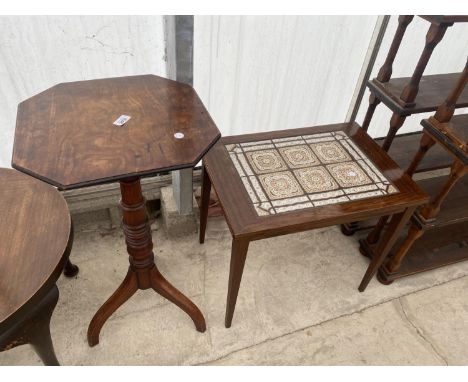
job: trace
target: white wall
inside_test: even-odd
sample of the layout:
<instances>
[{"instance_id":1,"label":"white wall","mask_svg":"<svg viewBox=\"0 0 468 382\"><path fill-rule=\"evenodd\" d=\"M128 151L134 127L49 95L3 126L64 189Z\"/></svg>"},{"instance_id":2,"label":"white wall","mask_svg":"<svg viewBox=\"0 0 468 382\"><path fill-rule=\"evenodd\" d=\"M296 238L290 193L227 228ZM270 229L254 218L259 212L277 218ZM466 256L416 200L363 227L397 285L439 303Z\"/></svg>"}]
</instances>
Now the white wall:
<instances>
[{"instance_id":1,"label":"white wall","mask_svg":"<svg viewBox=\"0 0 468 382\"><path fill-rule=\"evenodd\" d=\"M456 72L462 71L466 62L468 47L468 23L459 23L449 28L440 44L436 47L426 68L424 74L434 74ZM425 41L425 37L430 24L419 17L415 17L407 29L394 63L392 77L402 77L411 76L423 49ZM370 125L369 130L370 135L377 137L386 136L392 112L381 103L377 108ZM398 24L396 16L392 16L388 26L371 77L374 78L384 61ZM420 121L432 113L421 113L407 118L403 127L399 130L399 134L421 130ZM358 123L362 123L368 106L369 91L367 89L356 120ZM467 112L463 109L456 112Z\"/></svg>"},{"instance_id":2,"label":"white wall","mask_svg":"<svg viewBox=\"0 0 468 382\"><path fill-rule=\"evenodd\" d=\"M283 129L344 121L376 22L377 16L249 16L245 17L227 16L195 16L194 85L221 131L225 135Z\"/></svg>"},{"instance_id":3,"label":"white wall","mask_svg":"<svg viewBox=\"0 0 468 382\"><path fill-rule=\"evenodd\" d=\"M213 16L195 16L194 85L205 103L222 133L226 135L306 126L344 121L377 18L373 16L358 17L354 16L257 16L253 17ZM437 47L424 74L432 74L461 71L464 67L468 45L468 24L457 24L448 30L445 37ZM422 50L429 23L416 16L408 28L394 65L394 76L411 76ZM375 137L387 135L391 112L381 104L375 114L368 132ZM386 56L397 25L397 16L392 16L371 77L375 77ZM421 129L419 122L426 114L409 117L400 132L404 133ZM361 124L368 104L367 90L356 120Z\"/></svg>"},{"instance_id":4,"label":"white wall","mask_svg":"<svg viewBox=\"0 0 468 382\"><path fill-rule=\"evenodd\" d=\"M88 79L150 73L165 76L166 72L163 16L42 16L38 17L14 16L0 17L0 107L2 115L0 123L0 167L10 167L17 103L57 83Z\"/></svg>"},{"instance_id":5,"label":"white wall","mask_svg":"<svg viewBox=\"0 0 468 382\"><path fill-rule=\"evenodd\" d=\"M195 16L194 85L224 135L299 127L344 121L377 18L376 16L251 16ZM16 16L2 16L0 20L0 107L2 114L0 125L0 167L10 167L17 103L59 82L147 73L167 75L165 56L164 23L162 16ZM426 70L427 74L462 70L468 46L468 24L458 24L448 30L444 39L436 49ZM416 17L409 27L394 66L394 76L410 76L423 46L428 23ZM371 123L370 132L374 137L386 135L390 114L387 108L380 104ZM392 17L372 75L374 77L383 61L396 28L396 17ZM408 119L401 131L419 130L422 114ZM367 92L357 117L357 122L362 122L368 102Z\"/></svg>"}]
</instances>

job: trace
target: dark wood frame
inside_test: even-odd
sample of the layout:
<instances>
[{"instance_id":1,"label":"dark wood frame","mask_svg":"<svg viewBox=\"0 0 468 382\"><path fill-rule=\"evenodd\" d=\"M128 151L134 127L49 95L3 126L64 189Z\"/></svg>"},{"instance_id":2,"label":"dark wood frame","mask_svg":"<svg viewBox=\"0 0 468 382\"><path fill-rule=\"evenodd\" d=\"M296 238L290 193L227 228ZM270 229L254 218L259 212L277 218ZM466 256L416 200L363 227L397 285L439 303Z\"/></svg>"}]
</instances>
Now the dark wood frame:
<instances>
[{"instance_id":1,"label":"dark wood frame","mask_svg":"<svg viewBox=\"0 0 468 382\"><path fill-rule=\"evenodd\" d=\"M464 260L468 259L468 254L462 256L459 251L451 251L439 253L437 261L433 259L427 262L413 262L413 267L406 266L401 272L402 265L409 251L427 230L463 223L468 220L468 212L463 204L450 209L440 217L441 207L454 187L468 172L468 165L467 144L464 131L468 126L468 114L454 116L457 101L468 83L468 60L463 71L459 76L452 90L446 99L438 108L435 115L421 122L424 128L420 143L420 146L406 172L408 176L412 176L429 150L437 144L445 149L453 158L449 176L438 188L431 198L429 203L417 210L411 220L407 235L399 244L394 251L394 255L379 271L379 280L387 285L398 278ZM374 257L374 246L379 238L388 217L382 217L366 238L360 241L360 248L362 253L370 258ZM461 136L457 136L457 132L461 133Z\"/></svg>"},{"instance_id":2,"label":"dark wood frame","mask_svg":"<svg viewBox=\"0 0 468 382\"><path fill-rule=\"evenodd\" d=\"M355 122L314 127L235 136L222 138L203 159L203 178L200 215L200 243L204 242L207 221L210 190L212 185L218 197L233 238L229 282L225 322L226 328L231 325L244 265L250 241L292 233L390 214L393 218L381 241L377 250L379 255L373 258L359 287L359 291L364 291L372 277L382 263L401 230L417 207L428 200L427 196ZM258 216L253 207L243 184L224 146L227 144L335 131L344 131L352 140L374 163L398 189L399 193L338 204L312 208L269 216Z\"/></svg>"},{"instance_id":3,"label":"dark wood frame","mask_svg":"<svg viewBox=\"0 0 468 382\"><path fill-rule=\"evenodd\" d=\"M220 137L220 132L192 86L153 75L143 75L100 79L59 84L19 104L12 162L14 168L66 190L119 181L122 199L120 203L123 213L123 228L130 265L126 276L119 287L96 313L90 323L87 336L89 345L94 346L98 343L101 329L108 318L139 289L152 289L184 310L193 320L197 330L203 332L206 328L204 317L198 308L185 296L164 279L155 265L151 232L140 182L140 178L174 170L193 168L210 148ZM133 116L124 126L113 126L113 120L123 113ZM72 264L67 264L66 273L72 275L76 270ZM30 140L33 133L36 139Z\"/></svg>"},{"instance_id":4,"label":"dark wood frame","mask_svg":"<svg viewBox=\"0 0 468 382\"><path fill-rule=\"evenodd\" d=\"M425 45L414 71L412 77L391 79L393 63L407 28L415 16L409 15L401 15L398 20L398 26L385 61L379 71L377 78L369 81L368 85L371 92L368 109L362 125L363 129L367 130L377 105L382 101L393 111L389 131L382 147L385 151L389 149L398 131L403 124L407 116L414 114L431 111L435 111L442 101L441 97L449 91L458 78L458 73L427 76L423 77L424 71L435 48L443 38L447 29L457 22L468 22L468 16L420 16L431 23L426 36ZM468 91L457 102L456 107L468 107ZM418 98L420 86L422 90L421 94Z\"/></svg>"},{"instance_id":5,"label":"dark wood frame","mask_svg":"<svg viewBox=\"0 0 468 382\"><path fill-rule=\"evenodd\" d=\"M431 23L426 36L425 45L417 64L411 77L391 78L392 74L394 61L407 28L413 19L414 15L401 15L398 19L398 26L385 60L376 77L368 82L370 92L369 105L362 125L363 129L367 131L376 108L382 101L392 112L388 134L380 143L385 152L390 150L398 131L403 125L408 116L425 112L435 111L458 80L459 73L440 74L423 76L424 71L435 48L439 44L448 28L459 22L468 22L468 15L451 16L437 15L430 16L422 15L420 17ZM343 234L352 235L357 231L373 227L374 222L352 222L341 226ZM468 91L464 91L456 101L454 108L468 107ZM436 159L427 161L446 164L446 155L440 155L440 150L431 154ZM418 171L429 171L441 166L437 165L433 168L422 168Z\"/></svg>"}]
</instances>

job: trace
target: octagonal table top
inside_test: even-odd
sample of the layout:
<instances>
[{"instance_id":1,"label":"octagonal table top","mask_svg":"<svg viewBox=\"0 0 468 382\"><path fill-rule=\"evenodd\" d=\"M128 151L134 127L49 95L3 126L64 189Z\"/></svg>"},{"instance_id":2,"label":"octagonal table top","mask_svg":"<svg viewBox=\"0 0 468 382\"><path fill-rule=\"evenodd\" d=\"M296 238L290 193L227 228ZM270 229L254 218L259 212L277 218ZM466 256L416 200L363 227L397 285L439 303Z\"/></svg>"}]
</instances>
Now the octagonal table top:
<instances>
[{"instance_id":1,"label":"octagonal table top","mask_svg":"<svg viewBox=\"0 0 468 382\"><path fill-rule=\"evenodd\" d=\"M20 103L18 109L12 163L13 167L63 189L69 189L115 181L133 176L153 175L160 172L193 167L220 137L219 131L194 89L188 85L153 75L142 75L63 83L56 85ZM124 125L118 126L113 123L122 115L131 117Z\"/></svg>"}]
</instances>

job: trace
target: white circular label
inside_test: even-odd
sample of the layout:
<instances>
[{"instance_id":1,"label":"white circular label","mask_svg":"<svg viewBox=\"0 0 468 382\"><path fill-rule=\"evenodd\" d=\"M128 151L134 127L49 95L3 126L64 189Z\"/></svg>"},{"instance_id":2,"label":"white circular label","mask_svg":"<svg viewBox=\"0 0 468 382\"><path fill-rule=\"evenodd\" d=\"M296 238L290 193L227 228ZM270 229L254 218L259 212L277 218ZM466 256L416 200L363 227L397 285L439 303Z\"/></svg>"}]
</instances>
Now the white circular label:
<instances>
[{"instance_id":1,"label":"white circular label","mask_svg":"<svg viewBox=\"0 0 468 382\"><path fill-rule=\"evenodd\" d=\"M356 172L352 171L349 171L348 174L350 176L356 176L357 175Z\"/></svg>"},{"instance_id":2,"label":"white circular label","mask_svg":"<svg viewBox=\"0 0 468 382\"><path fill-rule=\"evenodd\" d=\"M178 132L174 134L174 136L176 139L180 139L184 138L184 134L180 132Z\"/></svg>"}]
</instances>

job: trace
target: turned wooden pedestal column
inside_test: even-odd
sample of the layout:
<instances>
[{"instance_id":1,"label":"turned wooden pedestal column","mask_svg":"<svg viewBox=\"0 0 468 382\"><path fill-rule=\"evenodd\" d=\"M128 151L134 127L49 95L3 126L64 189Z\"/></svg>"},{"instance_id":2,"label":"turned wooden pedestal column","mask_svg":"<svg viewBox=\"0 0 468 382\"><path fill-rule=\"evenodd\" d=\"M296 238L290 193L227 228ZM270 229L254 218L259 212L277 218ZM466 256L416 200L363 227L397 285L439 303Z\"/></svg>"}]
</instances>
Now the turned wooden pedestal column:
<instances>
[{"instance_id":1,"label":"turned wooden pedestal column","mask_svg":"<svg viewBox=\"0 0 468 382\"><path fill-rule=\"evenodd\" d=\"M123 214L123 227L130 265L126 276L122 283L113 294L95 314L88 328L88 342L91 347L99 343L99 334L102 327L108 318L139 289L145 290L151 288L162 296L175 304L187 313L193 321L197 330L203 333L206 329L205 320L200 310L184 295L169 283L160 273L154 261L152 237L145 204L145 199L142 194L139 176L120 181L121 197L120 203Z\"/></svg>"}]
</instances>

